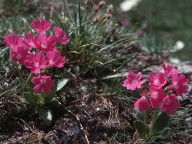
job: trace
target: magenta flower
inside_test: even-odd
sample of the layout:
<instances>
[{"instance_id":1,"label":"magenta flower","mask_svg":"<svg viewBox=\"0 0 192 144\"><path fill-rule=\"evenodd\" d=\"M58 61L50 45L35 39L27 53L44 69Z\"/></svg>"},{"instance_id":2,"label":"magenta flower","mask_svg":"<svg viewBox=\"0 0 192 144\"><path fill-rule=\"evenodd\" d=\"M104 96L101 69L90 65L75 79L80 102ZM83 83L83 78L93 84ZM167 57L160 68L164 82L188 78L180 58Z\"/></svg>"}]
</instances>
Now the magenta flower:
<instances>
[{"instance_id":1,"label":"magenta flower","mask_svg":"<svg viewBox=\"0 0 192 144\"><path fill-rule=\"evenodd\" d=\"M124 87L125 87L130 90L135 90L137 87L139 89L143 83L142 79L141 81L142 75L140 72L137 74L136 75L132 72L128 72L127 77L125 78L128 78L124 81L123 86Z\"/></svg>"},{"instance_id":2,"label":"magenta flower","mask_svg":"<svg viewBox=\"0 0 192 144\"><path fill-rule=\"evenodd\" d=\"M150 84L150 86L152 86L157 89L159 89L163 87L166 83L166 78L164 73L159 72L158 71L156 75L152 73L149 74L148 79L148 80Z\"/></svg>"},{"instance_id":3,"label":"magenta flower","mask_svg":"<svg viewBox=\"0 0 192 144\"><path fill-rule=\"evenodd\" d=\"M180 75L173 75L172 78L172 85L170 87L174 88L177 94L177 95L182 96L182 94L187 92L187 87L188 89L187 85L188 83L188 79L186 79L186 77L182 74Z\"/></svg>"},{"instance_id":4,"label":"magenta flower","mask_svg":"<svg viewBox=\"0 0 192 144\"><path fill-rule=\"evenodd\" d=\"M148 101L145 96L143 96L139 99L138 99L134 105L134 107L139 109L139 111L144 112L146 112L150 110L150 105Z\"/></svg>"},{"instance_id":5,"label":"magenta flower","mask_svg":"<svg viewBox=\"0 0 192 144\"><path fill-rule=\"evenodd\" d=\"M46 52L56 49L56 41L55 37L51 36L48 37L44 34L43 34L39 36L36 42L37 49L42 50L44 52Z\"/></svg>"},{"instance_id":6,"label":"magenta flower","mask_svg":"<svg viewBox=\"0 0 192 144\"><path fill-rule=\"evenodd\" d=\"M43 92L47 95L51 93L51 89L54 85L54 82L52 81L50 76L42 76L38 77L33 77L32 79L32 83L36 86L33 88L34 92L39 93Z\"/></svg>"},{"instance_id":7,"label":"magenta flower","mask_svg":"<svg viewBox=\"0 0 192 144\"><path fill-rule=\"evenodd\" d=\"M130 21L127 19L125 18L121 20L121 23L123 27L128 27L130 25Z\"/></svg>"},{"instance_id":8,"label":"magenta flower","mask_svg":"<svg viewBox=\"0 0 192 144\"><path fill-rule=\"evenodd\" d=\"M34 20L31 25L33 29L39 33L41 35L42 34L51 28L51 27L50 23L46 20L42 20L36 19L38 20Z\"/></svg>"},{"instance_id":9,"label":"magenta flower","mask_svg":"<svg viewBox=\"0 0 192 144\"><path fill-rule=\"evenodd\" d=\"M11 54L11 56L12 60L17 62L17 60L20 64L24 64L26 57L28 54L28 49L24 48L26 47L19 46L17 49L17 51L13 51Z\"/></svg>"},{"instance_id":10,"label":"magenta flower","mask_svg":"<svg viewBox=\"0 0 192 144\"><path fill-rule=\"evenodd\" d=\"M142 29L138 29L134 32L135 36L140 37L142 37L144 35L144 31Z\"/></svg>"},{"instance_id":11,"label":"magenta flower","mask_svg":"<svg viewBox=\"0 0 192 144\"><path fill-rule=\"evenodd\" d=\"M167 64L163 64L162 67L164 70L166 77L170 77L174 75L177 75L178 74L178 70L174 69L174 67L169 64L165 65Z\"/></svg>"},{"instance_id":12,"label":"magenta flower","mask_svg":"<svg viewBox=\"0 0 192 144\"><path fill-rule=\"evenodd\" d=\"M170 115L174 113L180 106L180 104L177 100L177 96L174 94L173 94L166 96L163 100L163 102L161 108L162 111L166 111L167 114Z\"/></svg>"},{"instance_id":13,"label":"magenta flower","mask_svg":"<svg viewBox=\"0 0 192 144\"><path fill-rule=\"evenodd\" d=\"M28 34L25 34L25 39L23 41L23 46L24 44L27 48L28 47L29 50L33 49L31 48L36 48L36 42L38 38L38 36L34 36L30 33L26 33Z\"/></svg>"},{"instance_id":14,"label":"magenta flower","mask_svg":"<svg viewBox=\"0 0 192 144\"><path fill-rule=\"evenodd\" d=\"M164 90L162 88L158 89L153 88L155 87L150 86L149 91L150 96L150 100L152 108L158 108L162 102L165 96L164 95Z\"/></svg>"},{"instance_id":15,"label":"magenta flower","mask_svg":"<svg viewBox=\"0 0 192 144\"><path fill-rule=\"evenodd\" d=\"M54 66L59 68L63 67L65 62L64 57L60 56L60 51L52 50L54 51L49 51L46 55L48 63L48 67L53 67Z\"/></svg>"},{"instance_id":16,"label":"magenta flower","mask_svg":"<svg viewBox=\"0 0 192 144\"><path fill-rule=\"evenodd\" d=\"M58 27L54 27L54 32L57 42L61 44L65 45L70 42L70 39L66 37L66 33L60 28Z\"/></svg>"},{"instance_id":17,"label":"magenta flower","mask_svg":"<svg viewBox=\"0 0 192 144\"><path fill-rule=\"evenodd\" d=\"M93 7L94 12L97 13L100 9L99 4L94 4Z\"/></svg>"},{"instance_id":18,"label":"magenta flower","mask_svg":"<svg viewBox=\"0 0 192 144\"><path fill-rule=\"evenodd\" d=\"M5 37L3 43L4 41L4 44L8 47L14 52L16 52L18 47L22 45L22 39L18 36L14 34L11 34Z\"/></svg>"},{"instance_id":19,"label":"magenta flower","mask_svg":"<svg viewBox=\"0 0 192 144\"><path fill-rule=\"evenodd\" d=\"M40 53L35 54L37 55L30 54L26 57L25 64L25 66L31 70L31 72L35 74L40 73L40 70L47 67L46 66L47 61L46 63L45 58L43 54L39 52Z\"/></svg>"},{"instance_id":20,"label":"magenta flower","mask_svg":"<svg viewBox=\"0 0 192 144\"><path fill-rule=\"evenodd\" d=\"M120 14L124 12L121 8L122 7L118 7L116 11L118 11L116 12Z\"/></svg>"}]
</instances>

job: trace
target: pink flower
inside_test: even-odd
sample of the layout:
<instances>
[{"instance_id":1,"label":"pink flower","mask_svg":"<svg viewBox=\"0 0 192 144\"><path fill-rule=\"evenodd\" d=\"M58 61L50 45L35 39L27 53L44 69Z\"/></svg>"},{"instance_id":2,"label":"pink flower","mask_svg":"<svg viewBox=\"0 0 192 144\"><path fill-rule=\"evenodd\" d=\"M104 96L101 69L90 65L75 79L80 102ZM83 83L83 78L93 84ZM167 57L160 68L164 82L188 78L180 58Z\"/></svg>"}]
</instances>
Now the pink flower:
<instances>
[{"instance_id":1,"label":"pink flower","mask_svg":"<svg viewBox=\"0 0 192 144\"><path fill-rule=\"evenodd\" d=\"M47 61L46 63L45 58L43 54L39 52L40 53L35 54L37 55L30 54L26 57L25 64L25 66L31 70L31 72L35 74L40 73L40 70L47 67L46 66Z\"/></svg>"},{"instance_id":2,"label":"pink flower","mask_svg":"<svg viewBox=\"0 0 192 144\"><path fill-rule=\"evenodd\" d=\"M51 89L54 85L54 82L52 81L50 76L42 76L38 77L33 77L32 79L32 83L36 86L33 88L34 92L39 93L43 92L47 95L51 93Z\"/></svg>"},{"instance_id":3,"label":"pink flower","mask_svg":"<svg viewBox=\"0 0 192 144\"><path fill-rule=\"evenodd\" d=\"M166 111L166 113L170 115L174 113L180 106L180 104L177 100L177 96L174 94L173 94L166 96L163 100L163 102L161 108L162 111Z\"/></svg>"},{"instance_id":4,"label":"pink flower","mask_svg":"<svg viewBox=\"0 0 192 144\"><path fill-rule=\"evenodd\" d=\"M124 12L121 7L118 7L117 9L117 13L121 14L122 13Z\"/></svg>"},{"instance_id":5,"label":"pink flower","mask_svg":"<svg viewBox=\"0 0 192 144\"><path fill-rule=\"evenodd\" d=\"M125 18L126 19L122 19L121 22L123 26L124 27L128 27L130 24L129 20Z\"/></svg>"},{"instance_id":6,"label":"pink flower","mask_svg":"<svg viewBox=\"0 0 192 144\"><path fill-rule=\"evenodd\" d=\"M36 42L38 38L38 36L34 36L30 33L26 33L28 34L25 34L25 40L23 40L23 46L24 44L27 48L28 47L29 50L33 49L31 48L36 48Z\"/></svg>"},{"instance_id":7,"label":"pink flower","mask_svg":"<svg viewBox=\"0 0 192 144\"><path fill-rule=\"evenodd\" d=\"M13 51L11 54L11 57L13 61L17 61L21 64L24 64L26 57L28 54L28 49L24 48L26 47L19 46L17 49L17 51Z\"/></svg>"},{"instance_id":8,"label":"pink flower","mask_svg":"<svg viewBox=\"0 0 192 144\"><path fill-rule=\"evenodd\" d=\"M57 42L61 44L65 45L70 42L70 39L66 37L66 33L60 28L59 27L55 27L54 30L54 32Z\"/></svg>"},{"instance_id":9,"label":"pink flower","mask_svg":"<svg viewBox=\"0 0 192 144\"><path fill-rule=\"evenodd\" d=\"M145 96L143 96L139 99L138 99L134 105L134 107L139 109L139 111L144 112L148 111L149 109L150 111L150 105L148 101Z\"/></svg>"},{"instance_id":10,"label":"pink flower","mask_svg":"<svg viewBox=\"0 0 192 144\"><path fill-rule=\"evenodd\" d=\"M187 87L188 89L187 85L188 83L188 79L186 79L186 77L182 74L180 75L176 75L172 76L172 85L170 87L174 88L179 96L182 96L182 94L187 92Z\"/></svg>"},{"instance_id":11,"label":"pink flower","mask_svg":"<svg viewBox=\"0 0 192 144\"><path fill-rule=\"evenodd\" d=\"M164 73L159 72L158 71L156 75L152 73L150 73L148 77L148 81L150 82L150 86L152 86L157 89L159 89L163 87L166 83L166 78Z\"/></svg>"},{"instance_id":12,"label":"pink flower","mask_svg":"<svg viewBox=\"0 0 192 144\"><path fill-rule=\"evenodd\" d=\"M142 29L138 29L134 32L135 36L140 37L142 37L144 35L144 31Z\"/></svg>"},{"instance_id":13,"label":"pink flower","mask_svg":"<svg viewBox=\"0 0 192 144\"><path fill-rule=\"evenodd\" d=\"M150 86L149 91L151 104L152 108L158 108L162 102L164 98L164 90L162 88L158 89L153 88L155 87Z\"/></svg>"},{"instance_id":14,"label":"pink flower","mask_svg":"<svg viewBox=\"0 0 192 144\"><path fill-rule=\"evenodd\" d=\"M17 48L22 45L22 39L18 36L14 34L11 34L5 37L3 42L5 42L3 43L11 49L11 50L15 52L16 50L17 52Z\"/></svg>"},{"instance_id":15,"label":"pink flower","mask_svg":"<svg viewBox=\"0 0 192 144\"><path fill-rule=\"evenodd\" d=\"M36 19L38 20L34 20L31 25L33 29L39 33L41 35L42 34L51 28L51 27L50 23L46 20L42 20Z\"/></svg>"},{"instance_id":16,"label":"pink flower","mask_svg":"<svg viewBox=\"0 0 192 144\"><path fill-rule=\"evenodd\" d=\"M167 64L163 64L162 67L164 70L166 77L170 77L174 75L177 75L178 74L178 70L174 69L173 66L172 66L169 64L165 65Z\"/></svg>"},{"instance_id":17,"label":"pink flower","mask_svg":"<svg viewBox=\"0 0 192 144\"><path fill-rule=\"evenodd\" d=\"M65 60L64 62L64 57L60 56L60 51L52 50L54 51L49 51L46 55L48 63L48 67L53 67L54 66L60 68L64 66Z\"/></svg>"},{"instance_id":18,"label":"pink flower","mask_svg":"<svg viewBox=\"0 0 192 144\"><path fill-rule=\"evenodd\" d=\"M100 9L99 4L94 4L93 7L94 12L97 13Z\"/></svg>"},{"instance_id":19,"label":"pink flower","mask_svg":"<svg viewBox=\"0 0 192 144\"><path fill-rule=\"evenodd\" d=\"M127 89L134 90L137 88L141 88L141 86L143 83L142 79L141 81L142 75L140 72L137 74L136 75L132 72L128 72L126 79L127 78L124 82L123 85L123 87L126 87Z\"/></svg>"},{"instance_id":20,"label":"pink flower","mask_svg":"<svg viewBox=\"0 0 192 144\"><path fill-rule=\"evenodd\" d=\"M56 49L56 41L55 37L51 36L48 37L44 34L43 34L39 36L36 42L36 45L37 49L42 50L44 52L46 52Z\"/></svg>"}]
</instances>

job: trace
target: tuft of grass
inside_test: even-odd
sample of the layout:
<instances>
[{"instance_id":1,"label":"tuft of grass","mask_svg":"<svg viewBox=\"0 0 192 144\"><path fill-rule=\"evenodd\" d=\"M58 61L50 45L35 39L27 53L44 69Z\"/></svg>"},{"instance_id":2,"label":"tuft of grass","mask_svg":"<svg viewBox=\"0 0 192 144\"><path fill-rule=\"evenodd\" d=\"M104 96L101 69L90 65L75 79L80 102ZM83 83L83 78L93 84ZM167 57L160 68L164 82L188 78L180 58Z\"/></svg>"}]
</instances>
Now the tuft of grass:
<instances>
[{"instance_id":1,"label":"tuft of grass","mask_svg":"<svg viewBox=\"0 0 192 144\"><path fill-rule=\"evenodd\" d=\"M132 45L138 41L129 33L126 35L124 35L117 30L120 28L112 14L105 9L101 9L99 13L95 13L92 9L88 8L84 5L83 6L79 4L76 10L67 13L71 14L64 13L64 16L57 20L56 21L57 25L59 25L67 32L67 36L70 38L71 42L66 46L61 48L63 53L69 61L68 65L72 71L79 73L84 76L89 75L95 75L92 77L98 77L106 75L110 71L122 68L125 65L135 57L138 53L130 53L122 54L124 50L130 50ZM60 19L68 17L68 22L64 22ZM89 7L93 7L92 5Z\"/></svg>"},{"instance_id":2,"label":"tuft of grass","mask_svg":"<svg viewBox=\"0 0 192 144\"><path fill-rule=\"evenodd\" d=\"M153 36L147 35L145 35L141 38L140 43L141 47L144 51L150 53L148 54L154 55L163 54L161 53L165 52L169 53L172 52L172 48L173 44L171 43L164 44L164 43L160 41L157 37L152 35Z\"/></svg>"}]
</instances>

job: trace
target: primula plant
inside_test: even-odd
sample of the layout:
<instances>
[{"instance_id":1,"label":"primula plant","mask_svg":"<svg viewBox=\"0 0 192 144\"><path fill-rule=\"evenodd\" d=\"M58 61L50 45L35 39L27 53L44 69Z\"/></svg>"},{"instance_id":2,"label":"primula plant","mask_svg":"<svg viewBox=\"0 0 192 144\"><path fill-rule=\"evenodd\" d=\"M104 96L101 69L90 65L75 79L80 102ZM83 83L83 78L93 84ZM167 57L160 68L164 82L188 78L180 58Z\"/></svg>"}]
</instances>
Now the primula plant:
<instances>
[{"instance_id":1,"label":"primula plant","mask_svg":"<svg viewBox=\"0 0 192 144\"><path fill-rule=\"evenodd\" d=\"M132 72L128 72L126 79L123 84L123 88L124 87L129 90L139 90L141 93L141 97L135 102L134 107L138 112L138 120L135 121L135 126L141 136L148 142L152 142L160 138L166 138L169 134L169 130L168 126L171 114L172 116L176 110L180 107L179 99L183 97L183 94L187 92L188 86L188 80L184 75L179 73L179 71L169 64L162 64L163 72L150 73L146 81L142 80L142 73L135 74Z\"/></svg>"},{"instance_id":2,"label":"primula plant","mask_svg":"<svg viewBox=\"0 0 192 144\"><path fill-rule=\"evenodd\" d=\"M56 85L53 79L52 80L52 75L51 71L53 67L58 68L62 68L65 63L65 58L62 56L60 51L56 49L57 44L65 45L69 43L70 39L66 37L66 33L59 27L53 27L54 35L47 35L46 32L51 29L51 24L47 20L41 19L43 20L37 19L32 22L31 26L37 33L33 35L32 33L26 33L23 39L15 34L10 34L4 38L4 44L10 48L11 54L11 59L18 64L29 70L31 77L27 78L32 81L30 82L26 81L25 85L25 89L24 96L26 101L31 105L40 116L44 115L42 113L42 109L45 109L44 104L48 103L52 100L55 95L56 89ZM50 115L50 111L48 109L44 112L48 114L46 115ZM50 122L43 116L42 118L48 123Z\"/></svg>"}]
</instances>

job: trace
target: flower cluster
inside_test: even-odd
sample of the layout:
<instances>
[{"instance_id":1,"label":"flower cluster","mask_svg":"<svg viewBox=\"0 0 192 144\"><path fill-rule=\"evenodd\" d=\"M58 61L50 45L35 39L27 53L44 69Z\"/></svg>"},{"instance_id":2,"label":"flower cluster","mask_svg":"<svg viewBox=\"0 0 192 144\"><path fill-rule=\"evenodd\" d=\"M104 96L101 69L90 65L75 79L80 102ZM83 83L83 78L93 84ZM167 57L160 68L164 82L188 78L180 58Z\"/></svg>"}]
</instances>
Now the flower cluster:
<instances>
[{"instance_id":1,"label":"flower cluster","mask_svg":"<svg viewBox=\"0 0 192 144\"><path fill-rule=\"evenodd\" d=\"M184 93L188 92L187 91L187 88L188 80L183 74L179 74L178 70L176 69L172 66L168 64L162 64L163 72L158 71L157 73L150 73L148 77L148 82L147 84L149 89L147 94L143 94L141 98L137 100L134 106L140 110L141 112L145 112L150 110L152 108L158 108L162 111L164 111L169 115L173 114L180 106L180 104L178 101L178 97L182 97ZM124 81L123 86L130 90L134 90L137 88L141 88L141 87L143 83L142 79L142 75L141 73L135 74L132 72L128 72L127 77L128 78ZM146 97L148 93L149 97Z\"/></svg>"},{"instance_id":2,"label":"flower cluster","mask_svg":"<svg viewBox=\"0 0 192 144\"><path fill-rule=\"evenodd\" d=\"M32 78L32 83L36 86L33 88L34 92L39 93L44 92L45 94L49 94L51 93L51 89L54 85L54 83L50 76L47 76L43 74L41 74L43 70L52 67L62 68L64 66L65 62L65 58L61 56L61 52L56 49L56 44L58 43L64 45L66 45L70 40L70 39L66 37L66 33L59 27L54 27L54 34L55 35L51 36L46 35L46 31L48 31L51 27L50 23L46 20L40 20L38 19L33 21L31 25L34 30L39 34L35 35L34 35L30 33L26 33L24 37L25 38L22 38L14 34L7 35L4 39L4 44L11 49L11 57L12 61L18 62L19 64L23 65L30 70L30 72L36 75L36 76Z\"/></svg>"}]
</instances>

